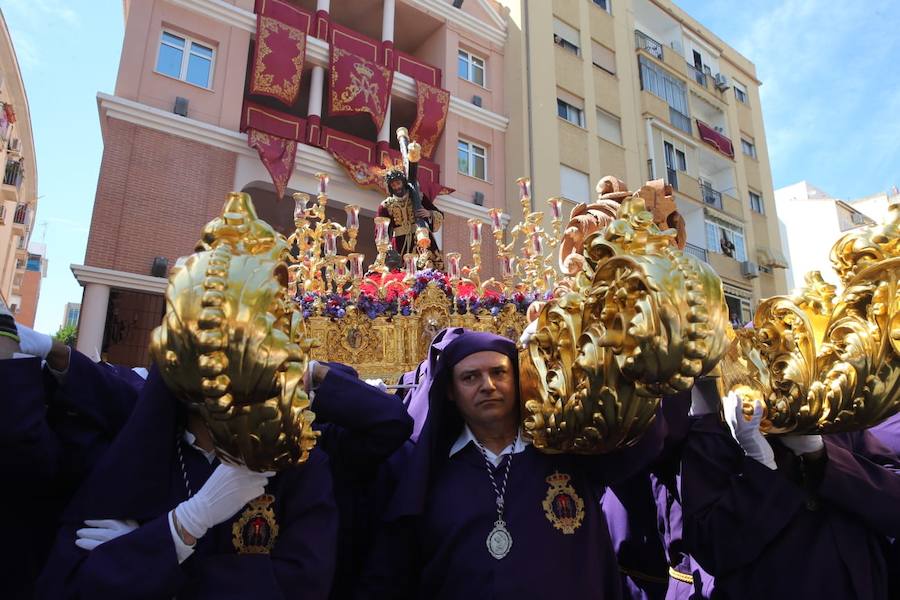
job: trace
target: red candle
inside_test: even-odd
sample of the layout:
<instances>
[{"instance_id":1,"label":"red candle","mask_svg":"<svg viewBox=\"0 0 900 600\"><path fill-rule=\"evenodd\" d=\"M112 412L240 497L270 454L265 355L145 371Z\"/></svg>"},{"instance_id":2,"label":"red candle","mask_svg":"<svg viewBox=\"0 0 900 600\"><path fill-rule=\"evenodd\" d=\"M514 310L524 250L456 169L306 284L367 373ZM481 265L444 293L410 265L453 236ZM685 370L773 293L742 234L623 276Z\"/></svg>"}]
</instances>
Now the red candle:
<instances>
[{"instance_id":1,"label":"red candle","mask_svg":"<svg viewBox=\"0 0 900 600\"><path fill-rule=\"evenodd\" d=\"M481 234L482 222L475 218L471 218L467 220L469 227L469 238L470 244L480 244L481 240Z\"/></svg>"},{"instance_id":2,"label":"red candle","mask_svg":"<svg viewBox=\"0 0 900 600\"><path fill-rule=\"evenodd\" d=\"M503 226L502 223L502 219L503 213L501 209L497 208L492 208L489 212L491 223L492 231L496 232L502 230Z\"/></svg>"},{"instance_id":3,"label":"red candle","mask_svg":"<svg viewBox=\"0 0 900 600\"><path fill-rule=\"evenodd\" d=\"M358 229L359 225L358 217L360 209L360 207L355 205L347 205L345 209L347 217L346 224L346 228L349 230L353 230Z\"/></svg>"}]
</instances>

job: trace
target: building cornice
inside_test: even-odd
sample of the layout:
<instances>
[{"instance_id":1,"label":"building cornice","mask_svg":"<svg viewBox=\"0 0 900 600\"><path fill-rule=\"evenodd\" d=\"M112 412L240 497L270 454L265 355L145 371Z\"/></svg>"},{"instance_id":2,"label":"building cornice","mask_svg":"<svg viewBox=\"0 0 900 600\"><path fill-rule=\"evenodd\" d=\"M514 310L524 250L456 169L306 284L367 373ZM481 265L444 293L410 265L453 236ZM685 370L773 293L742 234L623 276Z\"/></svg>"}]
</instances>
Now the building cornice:
<instances>
[{"instance_id":1,"label":"building cornice","mask_svg":"<svg viewBox=\"0 0 900 600\"><path fill-rule=\"evenodd\" d=\"M483 38L500 47L505 46L507 35L505 28L497 27L485 22L481 22L472 15L454 7L448 0L401 0L405 3L433 16L454 24L470 33ZM498 21L492 17L495 13L492 8L485 6L494 21Z\"/></svg>"},{"instance_id":2,"label":"building cornice","mask_svg":"<svg viewBox=\"0 0 900 600\"><path fill-rule=\"evenodd\" d=\"M247 135L243 134L126 99L98 92L97 97L98 107L102 124L108 119L116 119L211 146L241 155L257 157L257 153L247 145ZM326 150L298 142L294 173L306 175L320 171L328 174L332 181L349 186L355 185L343 169ZM490 221L489 209L453 196L440 196L440 207L444 212L467 218L476 217L486 222Z\"/></svg>"},{"instance_id":3,"label":"building cornice","mask_svg":"<svg viewBox=\"0 0 900 600\"><path fill-rule=\"evenodd\" d=\"M257 30L255 14L220 0L167 0L173 4L204 15L229 25L253 33ZM502 132L507 130L509 118L477 106L451 94L449 113ZM461 20L467 20L481 27L489 27L449 4L438 0L404 0L409 4L429 13L441 15L447 20L465 26ZM306 60L311 64L328 69L330 51L329 44L320 38L307 37ZM403 73L395 72L393 80L392 95L415 101L417 97L415 80ZM497 44L505 45L505 33L501 32L502 38ZM446 16L451 15L452 19Z\"/></svg>"},{"instance_id":4,"label":"building cornice","mask_svg":"<svg viewBox=\"0 0 900 600\"><path fill-rule=\"evenodd\" d=\"M142 275L121 271L84 265L71 264L70 269L80 285L95 284L103 285L113 288L124 289L159 294L164 294L168 283L167 278Z\"/></svg>"}]
</instances>

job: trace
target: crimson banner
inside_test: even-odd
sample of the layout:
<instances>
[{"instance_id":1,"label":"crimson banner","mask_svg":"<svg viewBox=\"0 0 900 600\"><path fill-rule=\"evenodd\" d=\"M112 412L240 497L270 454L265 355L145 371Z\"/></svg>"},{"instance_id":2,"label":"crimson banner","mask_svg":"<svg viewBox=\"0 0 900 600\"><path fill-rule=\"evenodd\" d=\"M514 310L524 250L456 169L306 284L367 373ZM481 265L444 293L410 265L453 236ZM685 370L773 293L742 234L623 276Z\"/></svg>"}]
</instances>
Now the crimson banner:
<instances>
[{"instance_id":1,"label":"crimson banner","mask_svg":"<svg viewBox=\"0 0 900 600\"><path fill-rule=\"evenodd\" d=\"M252 129L279 137L302 142L305 140L307 123L303 118L267 107L249 100L245 100L241 117L240 128L242 132Z\"/></svg>"},{"instance_id":2,"label":"crimson banner","mask_svg":"<svg viewBox=\"0 0 900 600\"><path fill-rule=\"evenodd\" d=\"M734 159L734 149L731 140L717 131L711 126L698 119L696 121L698 129L699 137L728 157Z\"/></svg>"},{"instance_id":3,"label":"crimson banner","mask_svg":"<svg viewBox=\"0 0 900 600\"><path fill-rule=\"evenodd\" d=\"M410 131L410 139L419 143L423 154L428 160L432 158L445 126L450 104L450 92L420 81L416 81L417 91L417 114L416 119Z\"/></svg>"},{"instance_id":4,"label":"crimson banner","mask_svg":"<svg viewBox=\"0 0 900 600\"><path fill-rule=\"evenodd\" d=\"M342 115L360 113L368 113L379 130L385 117L389 101L393 77L392 70L342 49L333 44L331 48L330 67L331 69L329 115Z\"/></svg>"},{"instance_id":5,"label":"crimson banner","mask_svg":"<svg viewBox=\"0 0 900 600\"><path fill-rule=\"evenodd\" d=\"M248 142L250 147L256 149L259 154L261 160L272 178L276 191L276 195L278 199L282 198L294 168L297 146L297 141L265 133L251 127L248 131Z\"/></svg>"},{"instance_id":6,"label":"crimson banner","mask_svg":"<svg viewBox=\"0 0 900 600\"><path fill-rule=\"evenodd\" d=\"M303 30L271 17L260 14L257 17L257 34L253 65L250 80L249 94L270 96L291 107L298 97L306 50L306 34Z\"/></svg>"}]
</instances>

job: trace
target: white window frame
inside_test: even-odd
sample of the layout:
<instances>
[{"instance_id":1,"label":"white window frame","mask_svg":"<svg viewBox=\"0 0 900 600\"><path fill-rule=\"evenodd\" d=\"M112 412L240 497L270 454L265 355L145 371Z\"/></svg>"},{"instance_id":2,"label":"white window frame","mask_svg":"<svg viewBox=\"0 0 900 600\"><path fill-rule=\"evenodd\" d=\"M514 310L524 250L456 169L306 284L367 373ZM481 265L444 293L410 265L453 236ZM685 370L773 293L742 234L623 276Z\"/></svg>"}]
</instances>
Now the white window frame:
<instances>
[{"instance_id":1,"label":"white window frame","mask_svg":"<svg viewBox=\"0 0 900 600\"><path fill-rule=\"evenodd\" d=\"M464 80L484 88L487 88L487 78L486 59L481 56L459 47L458 52L458 66L461 59L466 63L466 67L467 73L465 77L462 73L457 75ZM481 68L482 83L479 83L471 77L475 68ZM478 66L475 61L482 63Z\"/></svg>"},{"instance_id":2,"label":"white window frame","mask_svg":"<svg viewBox=\"0 0 900 600\"><path fill-rule=\"evenodd\" d=\"M553 32L554 38L554 43L565 50L571 52L577 56L581 56L580 31L573 27L554 17L554 28ZM575 39L568 39L573 36Z\"/></svg>"},{"instance_id":3,"label":"white window frame","mask_svg":"<svg viewBox=\"0 0 900 600\"><path fill-rule=\"evenodd\" d=\"M734 92L735 97L737 101L749 106L749 96L748 92L747 87L736 80L733 79L732 81Z\"/></svg>"},{"instance_id":4,"label":"white window frame","mask_svg":"<svg viewBox=\"0 0 900 600\"><path fill-rule=\"evenodd\" d=\"M161 30L157 47L156 60L154 66L154 72L165 77L176 79L190 85L203 89L212 90L215 70L217 48L208 42L203 41L180 32L165 28ZM163 40L166 34L185 40L184 48L180 49L182 52L182 58L180 72L177 77L162 72L158 69L160 57L160 53L163 45L175 48ZM210 66L208 84L204 86L198 84L187 80L187 73L190 57L193 52L193 43L211 51ZM206 57L198 55L201 58L206 59Z\"/></svg>"},{"instance_id":5,"label":"white window frame","mask_svg":"<svg viewBox=\"0 0 900 600\"><path fill-rule=\"evenodd\" d=\"M743 154L757 160L757 152L755 142L747 139L741 136L741 148ZM746 152L749 147L750 152Z\"/></svg>"},{"instance_id":6,"label":"white window frame","mask_svg":"<svg viewBox=\"0 0 900 600\"><path fill-rule=\"evenodd\" d=\"M585 128L584 110L568 102L564 99L557 96L557 116L562 119L571 124L581 128ZM560 108L565 108L566 116L559 115Z\"/></svg>"},{"instance_id":7,"label":"white window frame","mask_svg":"<svg viewBox=\"0 0 900 600\"><path fill-rule=\"evenodd\" d=\"M739 262L743 262L748 260L747 254L746 237L743 229L719 219L707 215L705 219L706 245L708 251L726 256L721 247L722 232L727 231L731 236L730 240L735 246L734 256L730 257ZM716 229L714 242L710 240L710 226Z\"/></svg>"},{"instance_id":8,"label":"white window frame","mask_svg":"<svg viewBox=\"0 0 900 600\"><path fill-rule=\"evenodd\" d=\"M748 195L750 208L752 212L763 215L765 214L765 205L762 194L759 193L749 189ZM758 200L758 206L754 207L754 195Z\"/></svg>"},{"instance_id":9,"label":"white window frame","mask_svg":"<svg viewBox=\"0 0 900 600\"><path fill-rule=\"evenodd\" d=\"M597 0L593 0L591 3L599 9L611 15L612 14L611 9L612 0L604 0L606 6L604 7L599 4Z\"/></svg>"},{"instance_id":10,"label":"white window frame","mask_svg":"<svg viewBox=\"0 0 900 600\"><path fill-rule=\"evenodd\" d=\"M488 151L486 147L471 141L463 138L458 138L458 154L460 150L460 145L464 144L467 146L466 151L469 157L467 164L468 172L459 171L459 160L457 160L457 168L459 173L483 181L489 181L488 173L489 173ZM479 157L478 151L480 151L480 156L484 161L484 179L474 174L472 155L473 156Z\"/></svg>"},{"instance_id":11,"label":"white window frame","mask_svg":"<svg viewBox=\"0 0 900 600\"><path fill-rule=\"evenodd\" d=\"M611 143L621 146L623 143L621 125L621 120L619 117L600 108L596 108L597 118L597 132L599 137ZM600 124L604 118L614 120L617 128L617 139L610 139L602 134ZM611 122L606 122L611 125Z\"/></svg>"}]
</instances>

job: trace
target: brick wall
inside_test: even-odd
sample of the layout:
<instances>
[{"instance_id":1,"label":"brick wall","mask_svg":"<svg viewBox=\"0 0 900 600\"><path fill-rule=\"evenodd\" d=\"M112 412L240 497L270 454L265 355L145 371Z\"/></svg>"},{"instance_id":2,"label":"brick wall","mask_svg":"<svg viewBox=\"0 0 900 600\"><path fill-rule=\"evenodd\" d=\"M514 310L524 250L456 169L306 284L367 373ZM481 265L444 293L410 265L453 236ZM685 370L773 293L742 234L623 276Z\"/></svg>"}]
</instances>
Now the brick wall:
<instances>
[{"instance_id":1,"label":"brick wall","mask_svg":"<svg viewBox=\"0 0 900 600\"><path fill-rule=\"evenodd\" d=\"M234 153L115 119L109 119L105 133L104 148L85 260L86 265L149 275L154 256L166 256L171 266L177 257L191 252L203 225L220 212L226 195L233 185L236 157Z\"/></svg>"}]
</instances>

